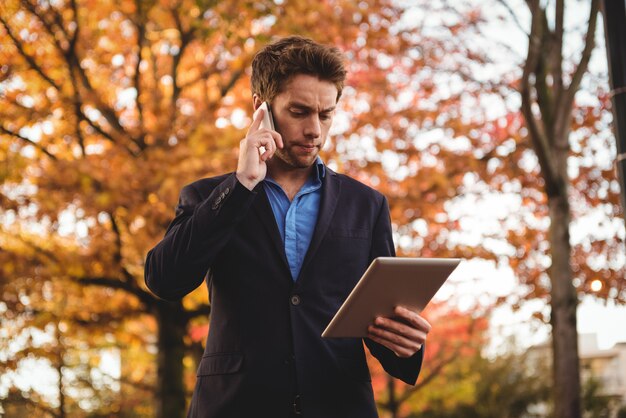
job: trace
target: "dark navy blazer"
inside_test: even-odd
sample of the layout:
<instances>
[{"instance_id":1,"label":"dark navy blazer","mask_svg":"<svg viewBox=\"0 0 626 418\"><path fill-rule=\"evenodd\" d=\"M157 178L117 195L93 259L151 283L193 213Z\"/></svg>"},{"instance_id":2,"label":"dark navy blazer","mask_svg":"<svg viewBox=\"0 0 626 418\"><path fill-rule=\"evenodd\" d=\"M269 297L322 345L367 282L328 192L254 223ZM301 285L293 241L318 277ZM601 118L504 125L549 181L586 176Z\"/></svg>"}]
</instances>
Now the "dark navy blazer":
<instances>
[{"instance_id":1,"label":"dark navy blazer","mask_svg":"<svg viewBox=\"0 0 626 418\"><path fill-rule=\"evenodd\" d=\"M292 280L278 228L262 183L251 192L238 182L234 174L199 180L187 186L182 190L174 219L161 242L148 253L145 272L146 284L155 295L167 300L179 299L199 286L206 276L211 304L210 326L205 352L197 372L197 380L188 417L209 418L250 417L264 416L277 418L291 416L295 396L299 397L301 416L307 418L368 418L377 416L362 340L353 338L323 339L321 333L374 257L395 255L387 201L382 194L350 178L327 169L323 182L319 215L312 240L297 281ZM410 384L415 384L422 363L423 349L410 358L400 358L383 346L365 338L365 343L388 373Z\"/></svg>"}]
</instances>

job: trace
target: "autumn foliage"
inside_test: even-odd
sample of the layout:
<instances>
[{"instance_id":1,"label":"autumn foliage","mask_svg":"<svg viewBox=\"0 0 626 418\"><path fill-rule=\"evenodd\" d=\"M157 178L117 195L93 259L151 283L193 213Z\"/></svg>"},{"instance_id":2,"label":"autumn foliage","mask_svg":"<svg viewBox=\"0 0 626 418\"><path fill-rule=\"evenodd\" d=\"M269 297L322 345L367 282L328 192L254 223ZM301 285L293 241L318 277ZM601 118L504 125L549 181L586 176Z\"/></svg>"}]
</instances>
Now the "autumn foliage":
<instances>
[{"instance_id":1,"label":"autumn foliage","mask_svg":"<svg viewBox=\"0 0 626 418\"><path fill-rule=\"evenodd\" d=\"M154 298L143 285L144 255L165 233L181 188L195 179L235 169L238 143L250 120L249 64L257 48L275 37L296 33L339 46L346 53L349 75L324 160L332 167L373 186L389 197L399 255L478 258L513 267L522 286L500 302L518 306L529 299L547 300L547 204L536 160L519 108L510 104L519 84L520 69L514 65L497 79L476 75L494 63L488 43L476 41L487 18L475 7L422 4L417 8L388 1L242 1L176 0L62 1L8 0L0 5L0 392L2 408L15 414L50 416L184 416L210 312L206 289L201 288L178 303L167 303ZM589 292L592 279L605 283L598 296L624 302L623 235L617 234L618 186L609 162L615 153L602 153L612 140L607 119L608 93L602 80L584 85L596 101L577 103L572 120L572 206L574 223L597 222L575 242L572 263L579 293ZM439 364L455 353L459 359L478 351L486 319L454 314L437 322L428 350L423 379L436 379ZM53 372L46 394L36 385L19 383L19 373L39 361ZM374 382L381 408L385 409L387 381L373 363ZM478 209L501 204L508 209L485 221ZM409 395L403 409L420 408ZM494 100L502 106L496 115L488 107ZM393 382L398 396L410 389ZM104 365L109 357L118 359L113 367Z\"/></svg>"}]
</instances>

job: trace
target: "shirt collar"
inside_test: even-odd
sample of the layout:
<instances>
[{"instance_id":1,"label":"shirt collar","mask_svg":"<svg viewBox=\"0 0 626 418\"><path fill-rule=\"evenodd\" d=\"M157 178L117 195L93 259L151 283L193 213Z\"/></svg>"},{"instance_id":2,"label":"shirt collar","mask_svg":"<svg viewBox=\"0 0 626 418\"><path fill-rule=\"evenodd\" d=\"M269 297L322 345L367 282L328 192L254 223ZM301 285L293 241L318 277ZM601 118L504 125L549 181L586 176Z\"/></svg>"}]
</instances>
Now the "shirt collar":
<instances>
[{"instance_id":1,"label":"shirt collar","mask_svg":"<svg viewBox=\"0 0 626 418\"><path fill-rule=\"evenodd\" d=\"M317 156L314 165L315 163L316 168L317 178L321 180L325 177L326 171L325 166L323 162L319 156Z\"/></svg>"},{"instance_id":2,"label":"shirt collar","mask_svg":"<svg viewBox=\"0 0 626 418\"><path fill-rule=\"evenodd\" d=\"M325 165L322 160L318 155L314 163L315 168L314 171L314 175L307 181L320 182L325 177L326 173L326 169ZM268 174L264 180L270 181L271 183L278 184Z\"/></svg>"}]
</instances>

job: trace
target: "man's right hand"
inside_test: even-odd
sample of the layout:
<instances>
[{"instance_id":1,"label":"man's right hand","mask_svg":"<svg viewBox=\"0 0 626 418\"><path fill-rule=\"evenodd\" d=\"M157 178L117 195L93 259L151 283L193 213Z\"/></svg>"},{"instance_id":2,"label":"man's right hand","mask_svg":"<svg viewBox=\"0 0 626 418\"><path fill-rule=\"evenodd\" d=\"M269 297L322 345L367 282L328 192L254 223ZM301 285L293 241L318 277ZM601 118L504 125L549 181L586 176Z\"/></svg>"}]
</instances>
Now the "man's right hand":
<instances>
[{"instance_id":1,"label":"man's right hand","mask_svg":"<svg viewBox=\"0 0 626 418\"><path fill-rule=\"evenodd\" d=\"M236 176L240 183L250 190L265 178L267 171L266 161L272 157L277 147L282 148L283 144L282 137L278 132L268 129L260 127L265 111L261 110L253 121L247 133L245 138L240 141L240 146ZM261 147L265 150L262 152Z\"/></svg>"}]
</instances>

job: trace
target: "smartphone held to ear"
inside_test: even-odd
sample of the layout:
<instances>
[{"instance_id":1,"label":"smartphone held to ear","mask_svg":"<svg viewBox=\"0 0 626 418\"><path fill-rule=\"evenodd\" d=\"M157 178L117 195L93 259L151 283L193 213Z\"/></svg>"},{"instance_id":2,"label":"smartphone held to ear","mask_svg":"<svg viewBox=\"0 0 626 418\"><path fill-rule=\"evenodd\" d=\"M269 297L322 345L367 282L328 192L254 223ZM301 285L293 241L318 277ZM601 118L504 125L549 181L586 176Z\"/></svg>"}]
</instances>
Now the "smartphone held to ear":
<instances>
[{"instance_id":1,"label":"smartphone held to ear","mask_svg":"<svg viewBox=\"0 0 626 418\"><path fill-rule=\"evenodd\" d=\"M261 123L260 128L264 128L272 130L275 130L273 119L270 106L267 102L263 102L259 107L253 114L253 119L257 119L256 118L260 110L264 109L264 114L263 119Z\"/></svg>"}]
</instances>

